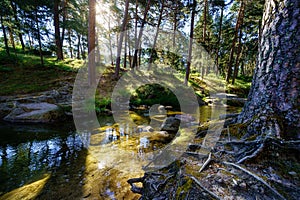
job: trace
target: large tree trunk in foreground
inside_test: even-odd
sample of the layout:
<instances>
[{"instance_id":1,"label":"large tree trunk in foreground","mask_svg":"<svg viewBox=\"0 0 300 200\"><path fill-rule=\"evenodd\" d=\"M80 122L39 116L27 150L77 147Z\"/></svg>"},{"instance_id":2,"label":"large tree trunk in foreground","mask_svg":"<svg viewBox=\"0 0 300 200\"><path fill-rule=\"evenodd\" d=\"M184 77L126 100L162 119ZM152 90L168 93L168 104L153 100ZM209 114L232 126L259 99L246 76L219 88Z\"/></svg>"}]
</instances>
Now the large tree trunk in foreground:
<instances>
[{"instance_id":1,"label":"large tree trunk in foreground","mask_svg":"<svg viewBox=\"0 0 300 200\"><path fill-rule=\"evenodd\" d=\"M262 25L262 35L259 50L258 60L252 84L247 103L238 118L238 122L243 123L247 123L247 133L245 137L257 134L257 135L270 134L273 136L284 138L300 138L300 100L299 96L300 92L300 49L299 45L300 41L300 4L299 0L266 0L265 9Z\"/></svg>"}]
</instances>

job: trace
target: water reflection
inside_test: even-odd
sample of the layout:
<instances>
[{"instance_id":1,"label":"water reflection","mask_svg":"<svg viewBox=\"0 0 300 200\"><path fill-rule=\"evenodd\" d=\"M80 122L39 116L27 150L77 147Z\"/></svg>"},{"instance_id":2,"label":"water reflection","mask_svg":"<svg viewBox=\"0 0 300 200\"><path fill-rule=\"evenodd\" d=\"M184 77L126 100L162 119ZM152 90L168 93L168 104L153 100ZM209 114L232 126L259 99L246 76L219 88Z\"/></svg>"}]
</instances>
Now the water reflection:
<instances>
[{"instance_id":1,"label":"water reflection","mask_svg":"<svg viewBox=\"0 0 300 200\"><path fill-rule=\"evenodd\" d=\"M5 193L24 185L38 180L45 177L45 173L55 173L61 171L55 175L52 175L49 181L53 185L47 185L43 193L45 196L55 194L58 189L56 185L59 179L63 179L65 184L70 181L76 176L77 181L76 186L79 191L84 182L83 175L87 164L83 152L84 143L81 140L83 136L76 133L73 124L41 125L19 125L0 122L0 196ZM149 116L156 120L155 115L143 115L146 113L131 113L136 125L125 123L115 124L112 117L107 117L103 116L99 117L100 128L91 133L86 133L87 142L90 146L89 151L94 151L98 157L97 170L103 170L107 169L108 164L113 164L112 167L118 166L120 170L128 167L133 172L137 172L143 163L147 163L145 154L162 148L170 142L174 136L166 132L151 129ZM118 182L113 186L107 183L104 188L103 194L106 190L106 196L112 199L115 198L115 190L120 190L118 185L120 180L126 184L125 175L121 173L122 177L110 177ZM200 108L200 122L203 123L210 119L218 118L222 110L213 114L210 107L206 106ZM228 106L228 112L238 112L239 109L231 110ZM181 114L179 112L168 113L168 116L172 115ZM69 190L77 190L71 183ZM106 177L102 182L107 181L108 177ZM160 117L157 121L161 122ZM71 169L74 169L73 173Z\"/></svg>"},{"instance_id":2,"label":"water reflection","mask_svg":"<svg viewBox=\"0 0 300 200\"><path fill-rule=\"evenodd\" d=\"M0 184L0 194L7 192L17 187L19 187L27 183L37 180L49 171L52 171L65 164L68 165L70 161L69 160L77 154L82 148L82 143L79 136L69 129L70 127L66 126L67 130L63 128L45 126L23 125L12 126L11 124L7 124L1 123L0 126Z\"/></svg>"}]
</instances>

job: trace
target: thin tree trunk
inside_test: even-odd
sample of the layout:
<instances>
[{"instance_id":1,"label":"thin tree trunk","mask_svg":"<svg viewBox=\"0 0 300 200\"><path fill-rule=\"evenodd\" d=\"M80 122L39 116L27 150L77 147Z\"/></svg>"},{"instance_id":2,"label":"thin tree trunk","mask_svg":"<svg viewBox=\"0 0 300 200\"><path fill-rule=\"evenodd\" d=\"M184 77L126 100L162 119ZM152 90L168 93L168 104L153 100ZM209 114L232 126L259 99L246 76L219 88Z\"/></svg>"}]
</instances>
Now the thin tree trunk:
<instances>
[{"instance_id":1,"label":"thin tree trunk","mask_svg":"<svg viewBox=\"0 0 300 200\"><path fill-rule=\"evenodd\" d=\"M154 55L154 52L156 52L156 46L157 40L159 33L160 26L162 19L164 8L164 0L162 0L161 4L161 8L157 24L155 37L153 43L150 56L149 60L148 69L148 70L151 69Z\"/></svg>"},{"instance_id":2,"label":"thin tree trunk","mask_svg":"<svg viewBox=\"0 0 300 200\"><path fill-rule=\"evenodd\" d=\"M68 40L69 46L70 56L73 60L73 53L72 42L71 35L72 33L70 28L68 31Z\"/></svg>"},{"instance_id":3,"label":"thin tree trunk","mask_svg":"<svg viewBox=\"0 0 300 200\"><path fill-rule=\"evenodd\" d=\"M128 54L129 60L128 58L129 62L129 67L133 66L132 65L132 60L131 51L131 47L130 40L126 41L128 42ZM127 33L127 38L130 38L129 31Z\"/></svg>"},{"instance_id":4,"label":"thin tree trunk","mask_svg":"<svg viewBox=\"0 0 300 200\"><path fill-rule=\"evenodd\" d=\"M54 22L55 38L56 49L57 59L59 60L63 60L63 55L62 46L61 46L62 44L60 36L60 31L59 14L59 0L54 0Z\"/></svg>"},{"instance_id":5,"label":"thin tree trunk","mask_svg":"<svg viewBox=\"0 0 300 200\"><path fill-rule=\"evenodd\" d=\"M80 52L81 38L80 34L78 33L77 32L77 37L78 41L77 46L77 59L80 59L80 54L81 56Z\"/></svg>"},{"instance_id":6,"label":"thin tree trunk","mask_svg":"<svg viewBox=\"0 0 300 200\"><path fill-rule=\"evenodd\" d=\"M128 41L128 35L126 30L125 34L124 38L125 36L124 47L124 61L123 66L126 70L127 64L127 47L128 43L127 45Z\"/></svg>"},{"instance_id":7,"label":"thin tree trunk","mask_svg":"<svg viewBox=\"0 0 300 200\"><path fill-rule=\"evenodd\" d=\"M195 11L196 7L196 0L193 0L192 3L192 10L191 17L190 34L189 49L188 56L186 72L185 79L185 85L188 85L188 82L190 73L190 69L192 58L192 46L193 42L194 28Z\"/></svg>"},{"instance_id":8,"label":"thin tree trunk","mask_svg":"<svg viewBox=\"0 0 300 200\"><path fill-rule=\"evenodd\" d=\"M25 46L23 38L21 31L21 26L19 20L17 16L17 10L16 6L13 2L12 0L10 2L10 3L13 10L13 12L14 18L16 23L15 23L18 29L18 35L22 48L23 51L25 51Z\"/></svg>"},{"instance_id":9,"label":"thin tree trunk","mask_svg":"<svg viewBox=\"0 0 300 200\"><path fill-rule=\"evenodd\" d=\"M215 65L216 67L215 72L218 72L219 64L218 62L219 58L219 53L220 43L222 35L222 28L223 20L224 10L224 6L221 7L221 12L219 25L219 29L217 42L216 47L216 52Z\"/></svg>"},{"instance_id":10,"label":"thin tree trunk","mask_svg":"<svg viewBox=\"0 0 300 200\"><path fill-rule=\"evenodd\" d=\"M62 49L63 47L63 43L65 38L65 34L66 26L65 24L67 19L68 14L67 16L68 12L67 8L68 4L68 0L64 0L63 7L63 13L62 28L62 35L60 39L61 45Z\"/></svg>"},{"instance_id":11,"label":"thin tree trunk","mask_svg":"<svg viewBox=\"0 0 300 200\"><path fill-rule=\"evenodd\" d=\"M42 50L42 45L40 32L39 23L38 17L38 13L37 9L39 8L36 8L35 13L36 22L37 32L38 41L39 47L39 51L41 63L42 66L44 66L44 62Z\"/></svg>"},{"instance_id":12,"label":"thin tree trunk","mask_svg":"<svg viewBox=\"0 0 300 200\"><path fill-rule=\"evenodd\" d=\"M207 19L208 5L208 1L206 0L204 0L204 5L203 18L204 16L203 23L203 35L202 37L203 43L206 43L206 37L207 23Z\"/></svg>"},{"instance_id":13,"label":"thin tree trunk","mask_svg":"<svg viewBox=\"0 0 300 200\"><path fill-rule=\"evenodd\" d=\"M239 67L240 56L242 48L242 30L240 27L239 36L239 41L237 53L236 57L236 61L234 69L234 71L232 79L232 84L236 83L235 82L235 78L236 79L238 75Z\"/></svg>"},{"instance_id":14,"label":"thin tree trunk","mask_svg":"<svg viewBox=\"0 0 300 200\"><path fill-rule=\"evenodd\" d=\"M100 64L101 60L100 49L99 39L98 35L99 29L96 28L96 37L95 35L96 39L96 53L95 57L96 61L96 65Z\"/></svg>"},{"instance_id":15,"label":"thin tree trunk","mask_svg":"<svg viewBox=\"0 0 300 200\"><path fill-rule=\"evenodd\" d=\"M235 49L236 43L237 40L240 27L242 25L244 16L245 4L245 0L242 0L241 3L238 15L237 22L236 24L234 37L232 43L228 65L227 75L226 77L226 81L228 84L232 75L232 68L234 56Z\"/></svg>"},{"instance_id":16,"label":"thin tree trunk","mask_svg":"<svg viewBox=\"0 0 300 200\"><path fill-rule=\"evenodd\" d=\"M111 65L114 66L113 52L112 49L112 40L111 33L112 29L111 31L110 17L109 19L108 27L109 31L108 29L109 32L108 37L109 43L110 57L111 61Z\"/></svg>"},{"instance_id":17,"label":"thin tree trunk","mask_svg":"<svg viewBox=\"0 0 300 200\"><path fill-rule=\"evenodd\" d=\"M96 4L96 0L89 0L89 9L88 34L88 77L89 85L91 86L96 84L96 80L95 73L96 75L95 64L95 20L96 12L95 8Z\"/></svg>"},{"instance_id":18,"label":"thin tree trunk","mask_svg":"<svg viewBox=\"0 0 300 200\"><path fill-rule=\"evenodd\" d=\"M6 29L5 28L2 14L0 14L1 23L3 35L4 36L4 40L6 52L9 56L10 55L9 46L8 45L8 41L6 33Z\"/></svg>"},{"instance_id":19,"label":"thin tree trunk","mask_svg":"<svg viewBox=\"0 0 300 200\"><path fill-rule=\"evenodd\" d=\"M120 63L122 47L123 40L127 24L128 12L129 4L129 0L126 0L125 7L124 16L122 24L120 36L118 46L117 53L116 64L115 73L115 77L118 78L119 76L120 67Z\"/></svg>"},{"instance_id":20,"label":"thin tree trunk","mask_svg":"<svg viewBox=\"0 0 300 200\"><path fill-rule=\"evenodd\" d=\"M135 49L133 61L132 68L136 67L137 65L138 59L137 61L139 51L140 43L143 33L143 29L146 21L147 19L147 15L150 8L150 6L151 0L148 0L147 3L147 4L146 8L144 12L144 16L142 21L139 33L136 44L135 45Z\"/></svg>"},{"instance_id":21,"label":"thin tree trunk","mask_svg":"<svg viewBox=\"0 0 300 200\"><path fill-rule=\"evenodd\" d=\"M8 29L10 44L12 45L14 52L16 52L15 43L13 33L13 31L11 27L6 28Z\"/></svg>"},{"instance_id":22,"label":"thin tree trunk","mask_svg":"<svg viewBox=\"0 0 300 200\"><path fill-rule=\"evenodd\" d=\"M174 15L174 19L172 20L174 20L173 31L173 49L175 49L176 43L176 38L177 24L178 22L177 17L178 11L178 7L176 7Z\"/></svg>"}]
</instances>

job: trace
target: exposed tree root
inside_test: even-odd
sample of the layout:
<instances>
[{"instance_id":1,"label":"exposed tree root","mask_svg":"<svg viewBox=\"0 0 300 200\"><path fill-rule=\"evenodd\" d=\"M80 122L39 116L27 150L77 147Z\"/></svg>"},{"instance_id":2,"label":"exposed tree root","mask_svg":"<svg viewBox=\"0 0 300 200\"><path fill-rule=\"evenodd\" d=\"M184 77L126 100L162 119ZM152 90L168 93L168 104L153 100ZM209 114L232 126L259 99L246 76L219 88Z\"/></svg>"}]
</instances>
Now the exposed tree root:
<instances>
[{"instance_id":1,"label":"exposed tree root","mask_svg":"<svg viewBox=\"0 0 300 200\"><path fill-rule=\"evenodd\" d=\"M260 144L259 148L250 155L248 155L244 157L238 161L236 162L239 164L240 164L245 161L252 158L256 157L263 149L265 145L264 141L263 143Z\"/></svg>"},{"instance_id":2,"label":"exposed tree root","mask_svg":"<svg viewBox=\"0 0 300 200\"><path fill-rule=\"evenodd\" d=\"M203 186L198 180L198 179L191 175L188 176L200 187L205 191L215 198L216 199L222 199L214 193Z\"/></svg>"},{"instance_id":3,"label":"exposed tree root","mask_svg":"<svg viewBox=\"0 0 300 200\"><path fill-rule=\"evenodd\" d=\"M285 198L273 188L266 182L261 178L244 168L236 164L228 162L222 162L226 165L229 165L239 169L251 176L263 184L267 187L281 199L285 200Z\"/></svg>"},{"instance_id":4,"label":"exposed tree root","mask_svg":"<svg viewBox=\"0 0 300 200\"><path fill-rule=\"evenodd\" d=\"M200 169L199 172L202 172L206 166L210 163L212 159L211 158L211 154L210 152L207 160L206 160Z\"/></svg>"}]
</instances>

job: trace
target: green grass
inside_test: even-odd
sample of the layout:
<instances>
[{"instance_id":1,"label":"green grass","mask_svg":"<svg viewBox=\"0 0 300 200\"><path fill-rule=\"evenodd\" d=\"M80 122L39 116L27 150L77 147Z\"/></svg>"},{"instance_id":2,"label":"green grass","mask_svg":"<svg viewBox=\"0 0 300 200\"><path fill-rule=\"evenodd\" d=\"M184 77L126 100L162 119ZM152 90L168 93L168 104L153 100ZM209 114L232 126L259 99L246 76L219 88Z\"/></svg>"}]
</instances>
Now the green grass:
<instances>
[{"instance_id":1,"label":"green grass","mask_svg":"<svg viewBox=\"0 0 300 200\"><path fill-rule=\"evenodd\" d=\"M59 87L61 81L72 81L75 79L76 71L83 65L84 61L82 60L70 59L66 59L63 61L57 61L55 57L47 56L44 57L44 66L41 65L40 61L40 57L26 52L25 53L19 48L17 48L15 53L11 48L10 56L7 55L4 49L0 47L0 91L0 96L22 94L45 91L46 90L50 90Z\"/></svg>"},{"instance_id":2,"label":"green grass","mask_svg":"<svg viewBox=\"0 0 300 200\"><path fill-rule=\"evenodd\" d=\"M236 78L235 83L234 85L230 84L227 84L223 77L218 77L212 74L208 74L210 75L204 77L203 79L197 75L193 74L190 77L190 78L189 82L194 89L196 93L197 94L201 97L203 97L207 96L211 93L225 92L228 93L236 94L240 97L247 97L251 86L252 77L240 77Z\"/></svg>"}]
</instances>

